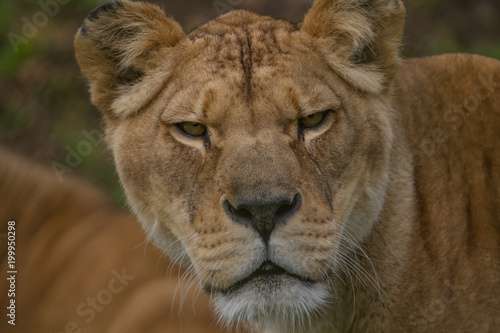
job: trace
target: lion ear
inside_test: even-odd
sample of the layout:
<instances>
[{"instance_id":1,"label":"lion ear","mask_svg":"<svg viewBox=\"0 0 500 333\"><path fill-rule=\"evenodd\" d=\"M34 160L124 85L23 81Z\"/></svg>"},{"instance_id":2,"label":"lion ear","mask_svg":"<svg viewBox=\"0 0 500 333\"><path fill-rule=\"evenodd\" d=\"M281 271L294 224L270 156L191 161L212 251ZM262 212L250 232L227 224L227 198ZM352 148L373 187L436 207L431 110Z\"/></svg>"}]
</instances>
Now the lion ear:
<instances>
[{"instance_id":1,"label":"lion ear","mask_svg":"<svg viewBox=\"0 0 500 333\"><path fill-rule=\"evenodd\" d=\"M125 1L108 2L93 10L85 20L83 25L78 31L75 38L75 48L77 60L83 74L89 83L92 101L109 118L117 117L124 118L139 110L144 104L161 86L158 82L158 78L151 80L155 68L164 62L168 55L169 51L186 36L179 24L166 16L164 12L156 6L144 3Z\"/></svg>"},{"instance_id":2,"label":"lion ear","mask_svg":"<svg viewBox=\"0 0 500 333\"><path fill-rule=\"evenodd\" d=\"M404 25L405 11L404 6L400 0L316 0L303 22L302 30L323 42L327 49L329 63L354 85L365 90L379 93L389 86L397 71L400 61L399 52Z\"/></svg>"}]
</instances>

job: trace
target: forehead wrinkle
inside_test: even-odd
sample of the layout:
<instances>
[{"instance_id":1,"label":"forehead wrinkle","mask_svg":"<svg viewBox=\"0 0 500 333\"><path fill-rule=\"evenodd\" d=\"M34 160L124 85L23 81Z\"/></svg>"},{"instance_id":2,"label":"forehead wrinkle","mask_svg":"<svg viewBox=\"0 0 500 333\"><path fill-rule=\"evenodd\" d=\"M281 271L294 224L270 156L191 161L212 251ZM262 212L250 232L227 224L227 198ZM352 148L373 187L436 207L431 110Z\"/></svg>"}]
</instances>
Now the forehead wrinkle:
<instances>
[{"instance_id":1,"label":"forehead wrinkle","mask_svg":"<svg viewBox=\"0 0 500 333\"><path fill-rule=\"evenodd\" d=\"M249 32L244 27L242 35L239 39L240 47L240 60L244 75L245 81L244 79L244 84L246 88L246 96L249 101L251 99L252 91L252 79L253 71L252 48L252 43Z\"/></svg>"},{"instance_id":2,"label":"forehead wrinkle","mask_svg":"<svg viewBox=\"0 0 500 333\"><path fill-rule=\"evenodd\" d=\"M320 112L330 109L337 109L342 104L336 93L326 84L322 84L317 86L310 90L306 94L299 91L298 96L302 108L299 115L301 117L307 116L313 114L311 113Z\"/></svg>"},{"instance_id":3,"label":"forehead wrinkle","mask_svg":"<svg viewBox=\"0 0 500 333\"><path fill-rule=\"evenodd\" d=\"M166 98L166 102L163 108L162 117L161 115L163 121L172 122L180 122L190 120L186 117L193 115L192 111L194 107L193 97L192 99L194 89L178 89ZM194 121L196 119L190 119Z\"/></svg>"},{"instance_id":4,"label":"forehead wrinkle","mask_svg":"<svg viewBox=\"0 0 500 333\"><path fill-rule=\"evenodd\" d=\"M199 119L203 119L204 122L206 122L209 113L211 109L210 109L213 103L216 93L210 84L209 87L200 90L193 108L193 112Z\"/></svg>"},{"instance_id":5,"label":"forehead wrinkle","mask_svg":"<svg viewBox=\"0 0 500 333\"><path fill-rule=\"evenodd\" d=\"M304 69L307 75L296 75L296 77L287 77L291 87L289 94L296 101L293 103L298 105L300 109L299 113L300 117L307 116L314 112L320 112L332 108L334 109L339 107L343 104L337 92L338 88L326 74L319 70L315 70L312 65ZM332 73L336 79L338 77L336 73Z\"/></svg>"},{"instance_id":6,"label":"forehead wrinkle","mask_svg":"<svg viewBox=\"0 0 500 333\"><path fill-rule=\"evenodd\" d=\"M272 82L273 86L268 89L263 89L263 93L259 98L261 107L266 104L273 106L273 111L278 112L278 116L282 118L284 117L291 120L308 115L315 112L320 112L329 109L336 109L342 104L336 93L328 83L323 81L318 77L313 75L310 77L299 79L287 76L284 78L275 78ZM308 85L301 84L301 79L308 80Z\"/></svg>"},{"instance_id":7,"label":"forehead wrinkle","mask_svg":"<svg viewBox=\"0 0 500 333\"><path fill-rule=\"evenodd\" d=\"M206 113L210 108L214 99L215 92L210 81L208 84L209 88L200 89L196 87L192 87L187 89L179 89L174 91L171 95L166 98L167 102L166 102L162 116L163 120L180 122L185 121L190 121L204 123L207 117Z\"/></svg>"},{"instance_id":8,"label":"forehead wrinkle","mask_svg":"<svg viewBox=\"0 0 500 333\"><path fill-rule=\"evenodd\" d=\"M214 61L210 62L219 67L225 67L229 63L235 68L240 69L245 77L251 78L254 67L273 65L276 63L275 55L286 54L290 52L285 48L290 47L280 39L284 36L298 29L296 26L287 22L274 19L242 11L236 11L231 15L225 15L211 21L192 32L188 37L193 43L199 43L204 45L199 51L209 50L206 55Z\"/></svg>"},{"instance_id":9,"label":"forehead wrinkle","mask_svg":"<svg viewBox=\"0 0 500 333\"><path fill-rule=\"evenodd\" d=\"M288 22L240 11L236 11L222 16L205 24L188 35L192 43L196 45L198 62L209 64L209 68L200 68L200 70L212 73L214 75L226 78L231 71L239 76L233 81L235 99L241 101L237 108L246 113L246 129L258 126L260 121L255 109L255 100L262 98L262 88L266 89L273 82L271 77L264 78L264 81L255 79L256 71L262 69L279 67L284 57L294 56L290 45L289 38L298 27ZM209 103L199 107L199 111L203 112L206 119L209 108ZM226 113L225 118L231 118L232 110L217 110L218 114ZM282 107L277 109L275 104L279 102L271 98L275 112L284 111ZM295 109L296 113L293 117L300 111Z\"/></svg>"}]
</instances>

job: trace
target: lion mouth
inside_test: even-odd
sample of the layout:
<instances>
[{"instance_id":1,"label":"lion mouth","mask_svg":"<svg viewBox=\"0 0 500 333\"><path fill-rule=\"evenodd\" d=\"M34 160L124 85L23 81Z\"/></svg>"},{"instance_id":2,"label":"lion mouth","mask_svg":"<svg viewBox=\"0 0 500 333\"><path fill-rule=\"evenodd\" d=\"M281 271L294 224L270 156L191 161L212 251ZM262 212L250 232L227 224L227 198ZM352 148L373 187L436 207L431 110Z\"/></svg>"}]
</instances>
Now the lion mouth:
<instances>
[{"instance_id":1,"label":"lion mouth","mask_svg":"<svg viewBox=\"0 0 500 333\"><path fill-rule=\"evenodd\" d=\"M313 281L296 275L289 272L283 268L268 260L266 260L262 265L247 277L237 282L228 288L223 290L218 290L224 294L229 294L234 292L246 285L250 283L258 281L262 284L270 284L274 283L281 277L286 277L296 279L304 283L309 284L315 283Z\"/></svg>"}]
</instances>

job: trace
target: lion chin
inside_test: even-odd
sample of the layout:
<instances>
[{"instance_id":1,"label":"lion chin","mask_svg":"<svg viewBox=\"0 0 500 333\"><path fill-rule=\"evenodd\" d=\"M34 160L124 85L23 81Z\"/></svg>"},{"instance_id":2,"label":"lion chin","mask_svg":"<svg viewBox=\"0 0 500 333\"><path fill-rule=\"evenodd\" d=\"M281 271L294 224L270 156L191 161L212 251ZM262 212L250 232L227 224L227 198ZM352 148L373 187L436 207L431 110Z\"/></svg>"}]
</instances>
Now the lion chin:
<instances>
[{"instance_id":1,"label":"lion chin","mask_svg":"<svg viewBox=\"0 0 500 333\"><path fill-rule=\"evenodd\" d=\"M288 332L297 327L310 327L312 318L322 314L331 297L326 283L307 280L289 273L283 269L269 262L264 262L261 267L249 276L225 290L214 290L210 288L206 288L211 293L216 312L223 323L227 326L237 326L248 323L262 326L274 332L278 331Z\"/></svg>"}]
</instances>

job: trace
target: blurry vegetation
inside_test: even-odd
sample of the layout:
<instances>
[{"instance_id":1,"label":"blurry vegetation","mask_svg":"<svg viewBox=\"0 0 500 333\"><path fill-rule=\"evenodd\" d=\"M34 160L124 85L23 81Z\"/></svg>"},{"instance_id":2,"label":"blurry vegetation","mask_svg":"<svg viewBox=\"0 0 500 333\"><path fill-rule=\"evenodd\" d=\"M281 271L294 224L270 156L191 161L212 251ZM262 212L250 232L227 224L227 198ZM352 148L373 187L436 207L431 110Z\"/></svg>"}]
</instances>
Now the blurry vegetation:
<instances>
[{"instance_id":1,"label":"blurry vegetation","mask_svg":"<svg viewBox=\"0 0 500 333\"><path fill-rule=\"evenodd\" d=\"M73 36L90 10L104 2L99 0L58 0L67 3L50 7L50 14L44 25L41 3L53 5L55 0L30 1L26 0L16 1L5 0L0 2L0 30L2 37L0 41L0 144L7 145L13 150L48 165L55 161L65 165L69 149L75 150L83 140L88 140L83 131L100 130L100 113L90 103L86 85L74 59ZM407 15L404 56L409 57L430 55L451 52L472 52L500 59L500 0L413 0L406 1ZM230 7L249 9L256 12L294 21L299 21L313 0L196 0L192 1L170 0L166 1L152 1L159 4L189 31L219 14ZM84 177L109 192L117 202L123 204L123 195L120 189L109 152L101 144L92 147L92 151L75 166L72 173ZM11 45L12 33L23 36L23 29L27 21L33 24L37 18L39 25L29 38Z\"/></svg>"}]
</instances>

